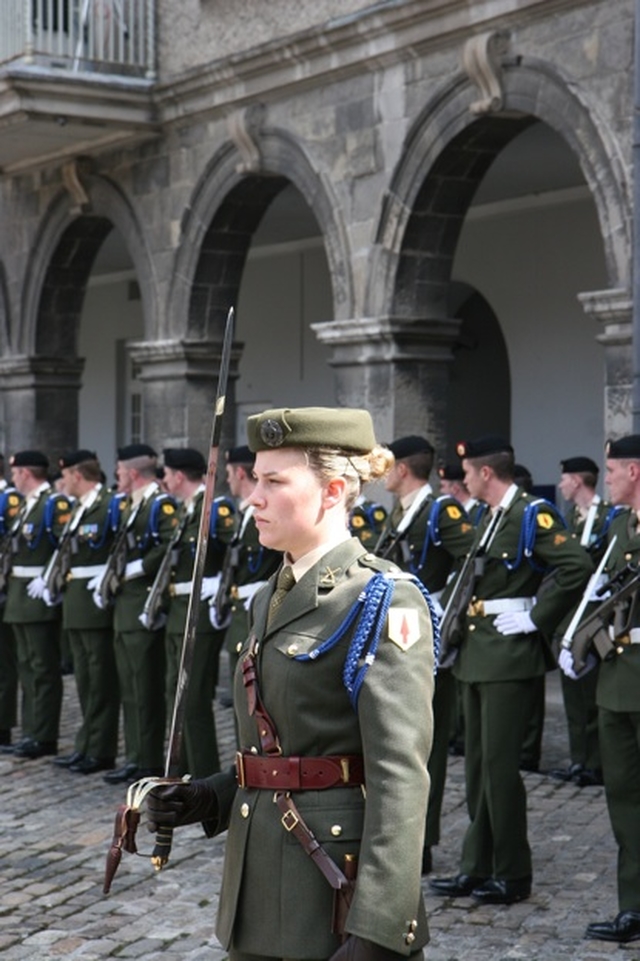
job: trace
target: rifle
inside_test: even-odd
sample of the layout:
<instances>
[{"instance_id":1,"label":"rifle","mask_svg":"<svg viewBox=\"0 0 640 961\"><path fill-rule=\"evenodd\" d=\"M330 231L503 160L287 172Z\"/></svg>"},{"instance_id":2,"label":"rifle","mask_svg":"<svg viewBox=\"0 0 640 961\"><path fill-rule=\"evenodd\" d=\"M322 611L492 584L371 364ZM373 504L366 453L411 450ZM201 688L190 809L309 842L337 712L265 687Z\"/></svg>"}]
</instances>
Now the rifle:
<instances>
[{"instance_id":1,"label":"rifle","mask_svg":"<svg viewBox=\"0 0 640 961\"><path fill-rule=\"evenodd\" d=\"M54 605L59 602L71 565L71 556L77 549L73 539L83 516L96 500L99 492L99 488L95 488L88 496L84 505L78 505L65 525L59 539L58 544L47 565L42 576L45 584L45 599L48 595L50 605Z\"/></svg>"},{"instance_id":2,"label":"rifle","mask_svg":"<svg viewBox=\"0 0 640 961\"><path fill-rule=\"evenodd\" d=\"M413 522L430 502L430 488L425 487L422 494L417 497L404 515L395 529L387 528L381 534L374 548L374 553L381 558L391 558L395 550L399 545L402 553L402 563L407 567L411 562L411 553L410 548L405 539L406 533Z\"/></svg>"},{"instance_id":3,"label":"rifle","mask_svg":"<svg viewBox=\"0 0 640 961\"><path fill-rule=\"evenodd\" d=\"M187 692L192 666L203 576L210 529L210 521L218 459L223 416L225 411L234 329L234 309L229 309L222 348L217 394L215 399L208 464L193 568L192 589L190 594L168 744L164 778L146 778L131 785L128 792L126 805L121 805L116 815L113 839L107 857L103 892L108 894L123 851L136 853L135 835L139 818L139 807L146 795L155 785L180 780L177 773L179 767ZM169 860L174 829L161 826L156 835L156 841L151 860L156 870L161 870ZM130 518L126 528L132 523Z\"/></svg>"},{"instance_id":4,"label":"rifle","mask_svg":"<svg viewBox=\"0 0 640 961\"><path fill-rule=\"evenodd\" d=\"M585 666L588 651L592 645L602 660L607 660L623 650L617 639L628 633L637 621L640 583L640 566L628 564L622 571L603 585L596 593L604 594L610 591L610 596L598 604L597 608L576 628L570 637L568 629L561 643L563 648L570 650L574 663L574 668L577 674Z\"/></svg>"},{"instance_id":5,"label":"rifle","mask_svg":"<svg viewBox=\"0 0 640 961\"><path fill-rule=\"evenodd\" d=\"M215 612L215 624L224 625L227 619L232 605L232 595L240 560L240 546L237 534L228 546L226 551L219 585L214 597L210 603Z\"/></svg>"},{"instance_id":6,"label":"rifle","mask_svg":"<svg viewBox=\"0 0 640 961\"><path fill-rule=\"evenodd\" d=\"M104 610L111 605L119 589L126 565L126 557L130 530L143 503L141 500L132 510L126 522L122 522L115 537L104 569L94 591L94 595L98 597L100 602L97 606Z\"/></svg>"},{"instance_id":7,"label":"rifle","mask_svg":"<svg viewBox=\"0 0 640 961\"><path fill-rule=\"evenodd\" d=\"M468 554L457 576L440 622L440 655L439 666L445 668L451 667L457 656L463 633L465 615L475 592L476 585L484 572L487 551L494 537L503 514L503 508L498 508L492 517L481 538Z\"/></svg>"},{"instance_id":8,"label":"rifle","mask_svg":"<svg viewBox=\"0 0 640 961\"><path fill-rule=\"evenodd\" d=\"M139 619L145 628L152 631L161 629L166 622L166 615L163 610L163 599L170 582L172 568L177 564L178 544L182 537L189 517L188 513L185 511L168 544L161 563L151 587Z\"/></svg>"},{"instance_id":9,"label":"rifle","mask_svg":"<svg viewBox=\"0 0 640 961\"><path fill-rule=\"evenodd\" d=\"M13 557L17 550L16 538L26 511L26 501L23 499L19 510L9 530L0 540L0 595L4 595L12 565Z\"/></svg>"}]
</instances>

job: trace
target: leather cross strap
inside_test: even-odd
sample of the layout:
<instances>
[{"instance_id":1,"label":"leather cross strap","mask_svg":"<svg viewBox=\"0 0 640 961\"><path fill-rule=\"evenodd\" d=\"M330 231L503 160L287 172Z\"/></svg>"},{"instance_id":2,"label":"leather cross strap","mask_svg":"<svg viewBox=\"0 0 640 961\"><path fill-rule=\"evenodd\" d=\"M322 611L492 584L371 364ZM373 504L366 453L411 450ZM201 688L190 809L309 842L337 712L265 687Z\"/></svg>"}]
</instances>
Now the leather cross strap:
<instances>
[{"instance_id":1,"label":"leather cross strap","mask_svg":"<svg viewBox=\"0 0 640 961\"><path fill-rule=\"evenodd\" d=\"M265 757L246 752L237 752L236 757L237 776L240 787L291 791L310 790L319 790L336 787L360 786L364 784L364 768L362 755L354 755L314 757L284 756L273 756Z\"/></svg>"},{"instance_id":2,"label":"leather cross strap","mask_svg":"<svg viewBox=\"0 0 640 961\"><path fill-rule=\"evenodd\" d=\"M304 821L293 801L287 793L276 793L274 800L282 814L281 821L285 830L293 835L324 876L334 890L340 890L348 886L348 880L346 876L330 857L322 847Z\"/></svg>"}]
</instances>

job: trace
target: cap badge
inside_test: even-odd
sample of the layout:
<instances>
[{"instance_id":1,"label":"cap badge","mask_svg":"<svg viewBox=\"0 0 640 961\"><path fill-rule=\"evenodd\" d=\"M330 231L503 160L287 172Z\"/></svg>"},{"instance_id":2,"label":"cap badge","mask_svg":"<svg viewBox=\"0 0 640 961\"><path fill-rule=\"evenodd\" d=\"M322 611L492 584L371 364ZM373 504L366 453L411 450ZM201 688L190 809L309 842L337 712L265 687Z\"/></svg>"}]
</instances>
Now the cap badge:
<instances>
[{"instance_id":1,"label":"cap badge","mask_svg":"<svg viewBox=\"0 0 640 961\"><path fill-rule=\"evenodd\" d=\"M260 425L260 437L265 444L270 447L277 447L282 446L284 439L284 432L280 423L274 419L268 418Z\"/></svg>"}]
</instances>

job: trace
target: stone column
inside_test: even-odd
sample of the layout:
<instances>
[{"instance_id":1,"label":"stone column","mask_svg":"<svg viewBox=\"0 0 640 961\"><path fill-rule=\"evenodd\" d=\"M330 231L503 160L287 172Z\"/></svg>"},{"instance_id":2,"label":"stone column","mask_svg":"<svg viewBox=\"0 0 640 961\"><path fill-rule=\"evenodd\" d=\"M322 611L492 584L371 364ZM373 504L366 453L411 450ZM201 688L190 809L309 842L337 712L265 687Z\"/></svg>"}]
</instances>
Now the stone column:
<instances>
[{"instance_id":1,"label":"stone column","mask_svg":"<svg viewBox=\"0 0 640 961\"><path fill-rule=\"evenodd\" d=\"M579 293L578 298L586 314L592 317L600 323L603 332L596 339L604 346L605 373L604 398L604 428L605 438L617 438L632 432L632 399L633 381L632 322L633 305L631 295L625 288Z\"/></svg>"},{"instance_id":2,"label":"stone column","mask_svg":"<svg viewBox=\"0 0 640 961\"><path fill-rule=\"evenodd\" d=\"M75 357L21 356L0 357L0 389L2 396L4 435L1 448L9 455L19 449L37 449L47 453L54 467L61 452L78 447L78 396L81 385L84 359Z\"/></svg>"},{"instance_id":3,"label":"stone column","mask_svg":"<svg viewBox=\"0 0 640 961\"><path fill-rule=\"evenodd\" d=\"M208 458L214 405L217 390L223 340L175 340L135 342L129 346L131 358L143 388L143 440L153 446L159 453L163 447L195 446ZM235 387L242 344L236 344L233 349L226 403L222 427L221 445L223 449L234 444L235 420Z\"/></svg>"},{"instance_id":4,"label":"stone column","mask_svg":"<svg viewBox=\"0 0 640 961\"><path fill-rule=\"evenodd\" d=\"M336 402L342 406L365 407L371 412L379 439L388 443L396 437L415 433L427 436L439 453L446 450L446 407L450 367L453 360L452 348L459 333L461 321L456 319L411 319L395 317L328 322L312 325L318 339L332 348L333 355L329 362L336 373Z\"/></svg>"}]
</instances>

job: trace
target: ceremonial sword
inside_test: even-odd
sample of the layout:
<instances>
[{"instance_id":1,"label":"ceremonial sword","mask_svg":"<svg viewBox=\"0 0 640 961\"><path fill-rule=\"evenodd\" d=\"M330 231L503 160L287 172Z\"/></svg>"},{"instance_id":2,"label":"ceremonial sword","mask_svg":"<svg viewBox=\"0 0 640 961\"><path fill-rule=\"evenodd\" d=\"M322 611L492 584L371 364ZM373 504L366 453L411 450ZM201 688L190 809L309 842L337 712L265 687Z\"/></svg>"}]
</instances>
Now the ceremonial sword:
<instances>
[{"instance_id":1,"label":"ceremonial sword","mask_svg":"<svg viewBox=\"0 0 640 961\"><path fill-rule=\"evenodd\" d=\"M193 574L183 641L163 778L145 778L131 785L127 793L127 803L120 806L116 816L113 840L107 856L103 893L107 894L124 850L136 854L135 834L139 820L139 807L147 793L157 784L180 779L178 775L183 735L186 699L193 659L200 604L200 598L209 537L210 521L219 454L220 441L229 375L234 329L234 309L230 307L226 322L213 418L207 471L194 562ZM156 870L160 870L168 863L172 842L173 828L159 826L151 859Z\"/></svg>"}]
</instances>

